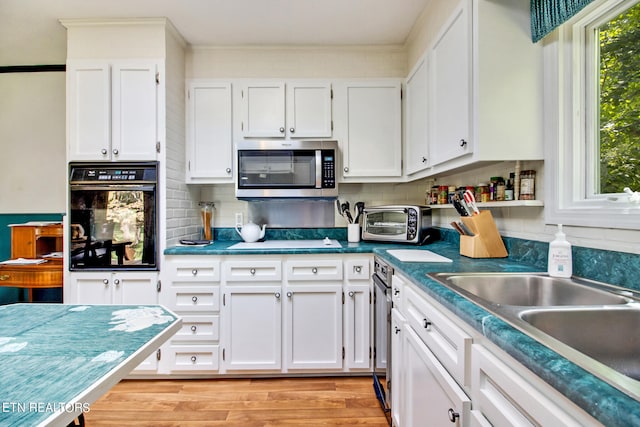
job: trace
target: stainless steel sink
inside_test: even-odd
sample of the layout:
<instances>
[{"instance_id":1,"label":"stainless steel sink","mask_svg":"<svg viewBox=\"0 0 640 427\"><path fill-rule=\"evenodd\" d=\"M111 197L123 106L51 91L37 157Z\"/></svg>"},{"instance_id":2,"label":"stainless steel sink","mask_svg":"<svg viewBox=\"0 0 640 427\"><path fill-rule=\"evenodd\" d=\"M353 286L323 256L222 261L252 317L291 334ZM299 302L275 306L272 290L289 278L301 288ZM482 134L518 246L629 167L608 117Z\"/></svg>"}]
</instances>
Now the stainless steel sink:
<instances>
[{"instance_id":1,"label":"stainless steel sink","mask_svg":"<svg viewBox=\"0 0 640 427\"><path fill-rule=\"evenodd\" d=\"M455 289L471 295L493 304L520 306L556 306L626 304L629 300L625 297L588 286L573 279L555 278L540 274L520 273L480 273L462 274L441 273L430 275Z\"/></svg>"},{"instance_id":2,"label":"stainless steel sink","mask_svg":"<svg viewBox=\"0 0 640 427\"><path fill-rule=\"evenodd\" d=\"M428 276L489 311L521 331L598 377L623 390L640 400L640 298L640 293L604 283L578 278L563 279L550 277L543 273L429 273Z\"/></svg>"},{"instance_id":3,"label":"stainless steel sink","mask_svg":"<svg viewBox=\"0 0 640 427\"><path fill-rule=\"evenodd\" d=\"M629 377L640 380L640 319L640 309L624 307L613 307L609 308L584 308L552 310L537 309L520 312L520 318L532 326L570 347L600 362Z\"/></svg>"}]
</instances>

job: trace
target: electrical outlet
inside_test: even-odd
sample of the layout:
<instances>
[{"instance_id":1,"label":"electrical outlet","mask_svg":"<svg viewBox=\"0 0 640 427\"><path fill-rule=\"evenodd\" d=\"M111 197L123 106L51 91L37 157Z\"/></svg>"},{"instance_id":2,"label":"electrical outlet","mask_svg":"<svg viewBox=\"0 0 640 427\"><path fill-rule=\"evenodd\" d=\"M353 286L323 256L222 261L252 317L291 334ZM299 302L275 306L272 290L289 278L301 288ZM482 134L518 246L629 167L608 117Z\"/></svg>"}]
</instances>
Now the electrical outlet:
<instances>
[{"instance_id":1,"label":"electrical outlet","mask_svg":"<svg viewBox=\"0 0 640 427\"><path fill-rule=\"evenodd\" d=\"M238 225L243 225L243 213L239 212L237 213L235 213L235 224Z\"/></svg>"}]
</instances>

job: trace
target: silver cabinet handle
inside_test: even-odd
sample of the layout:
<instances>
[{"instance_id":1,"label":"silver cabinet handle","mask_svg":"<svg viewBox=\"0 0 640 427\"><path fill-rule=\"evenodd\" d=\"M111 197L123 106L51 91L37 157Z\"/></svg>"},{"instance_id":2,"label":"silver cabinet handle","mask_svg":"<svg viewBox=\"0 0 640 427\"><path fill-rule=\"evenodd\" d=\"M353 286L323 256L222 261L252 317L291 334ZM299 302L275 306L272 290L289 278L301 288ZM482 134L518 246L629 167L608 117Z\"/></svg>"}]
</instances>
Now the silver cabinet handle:
<instances>
[{"instance_id":1,"label":"silver cabinet handle","mask_svg":"<svg viewBox=\"0 0 640 427\"><path fill-rule=\"evenodd\" d=\"M226 168L226 170L225 170L227 174L230 174L232 170L231 168Z\"/></svg>"},{"instance_id":2,"label":"silver cabinet handle","mask_svg":"<svg viewBox=\"0 0 640 427\"><path fill-rule=\"evenodd\" d=\"M295 133L295 127L294 129L293 127L289 129L290 133Z\"/></svg>"},{"instance_id":3,"label":"silver cabinet handle","mask_svg":"<svg viewBox=\"0 0 640 427\"><path fill-rule=\"evenodd\" d=\"M192 363L196 363L197 359L198 358L194 355L190 357L192 358L191 359Z\"/></svg>"},{"instance_id":4,"label":"silver cabinet handle","mask_svg":"<svg viewBox=\"0 0 640 427\"><path fill-rule=\"evenodd\" d=\"M114 282L114 283L117 287L120 283L120 280L119 279L115 279Z\"/></svg>"},{"instance_id":5,"label":"silver cabinet handle","mask_svg":"<svg viewBox=\"0 0 640 427\"><path fill-rule=\"evenodd\" d=\"M280 133L284 133L285 132L285 128L284 127L280 127L279 129Z\"/></svg>"},{"instance_id":6,"label":"silver cabinet handle","mask_svg":"<svg viewBox=\"0 0 640 427\"><path fill-rule=\"evenodd\" d=\"M448 413L449 420L453 423L455 423L457 418L461 417L459 413L454 411L453 408L449 408Z\"/></svg>"},{"instance_id":7,"label":"silver cabinet handle","mask_svg":"<svg viewBox=\"0 0 640 427\"><path fill-rule=\"evenodd\" d=\"M354 291L349 291L348 294L348 296L352 298L354 297L355 293Z\"/></svg>"},{"instance_id":8,"label":"silver cabinet handle","mask_svg":"<svg viewBox=\"0 0 640 427\"><path fill-rule=\"evenodd\" d=\"M276 292L275 294L275 298L278 299L280 299L281 295L279 292Z\"/></svg>"},{"instance_id":9,"label":"silver cabinet handle","mask_svg":"<svg viewBox=\"0 0 640 427\"><path fill-rule=\"evenodd\" d=\"M104 285L108 285L109 284L109 280L107 279L103 279L103 283Z\"/></svg>"},{"instance_id":10,"label":"silver cabinet handle","mask_svg":"<svg viewBox=\"0 0 640 427\"><path fill-rule=\"evenodd\" d=\"M461 139L459 145L460 143L460 147L465 147L467 145L467 141L465 139Z\"/></svg>"},{"instance_id":11,"label":"silver cabinet handle","mask_svg":"<svg viewBox=\"0 0 640 427\"><path fill-rule=\"evenodd\" d=\"M286 294L288 298L291 298L293 294L290 290L289 292L286 293L288 294Z\"/></svg>"},{"instance_id":12,"label":"silver cabinet handle","mask_svg":"<svg viewBox=\"0 0 640 427\"><path fill-rule=\"evenodd\" d=\"M317 274L318 270L316 267L313 267L311 271L312 271L313 274Z\"/></svg>"},{"instance_id":13,"label":"silver cabinet handle","mask_svg":"<svg viewBox=\"0 0 640 427\"><path fill-rule=\"evenodd\" d=\"M398 288L394 288L394 294L395 296L399 295L400 291Z\"/></svg>"},{"instance_id":14,"label":"silver cabinet handle","mask_svg":"<svg viewBox=\"0 0 640 427\"><path fill-rule=\"evenodd\" d=\"M118 149L113 149L112 151L114 155L118 155L119 153Z\"/></svg>"},{"instance_id":15,"label":"silver cabinet handle","mask_svg":"<svg viewBox=\"0 0 640 427\"><path fill-rule=\"evenodd\" d=\"M396 326L395 329L395 334L399 334L401 331L401 329Z\"/></svg>"},{"instance_id":16,"label":"silver cabinet handle","mask_svg":"<svg viewBox=\"0 0 640 427\"><path fill-rule=\"evenodd\" d=\"M257 269L253 268L251 270L250 268L250 273L252 276L256 274L256 270Z\"/></svg>"},{"instance_id":17,"label":"silver cabinet handle","mask_svg":"<svg viewBox=\"0 0 640 427\"><path fill-rule=\"evenodd\" d=\"M362 271L362 266L356 266L355 265L354 270L356 273L361 273Z\"/></svg>"},{"instance_id":18,"label":"silver cabinet handle","mask_svg":"<svg viewBox=\"0 0 640 427\"><path fill-rule=\"evenodd\" d=\"M345 173L348 173L349 172L349 168L348 167L344 167L344 169L343 169Z\"/></svg>"},{"instance_id":19,"label":"silver cabinet handle","mask_svg":"<svg viewBox=\"0 0 640 427\"><path fill-rule=\"evenodd\" d=\"M195 304L196 302L197 304L198 298L197 296L193 296L192 298L192 302Z\"/></svg>"},{"instance_id":20,"label":"silver cabinet handle","mask_svg":"<svg viewBox=\"0 0 640 427\"><path fill-rule=\"evenodd\" d=\"M432 324L433 323L428 320L429 319L424 318L423 321L423 325L425 329L428 329Z\"/></svg>"},{"instance_id":21,"label":"silver cabinet handle","mask_svg":"<svg viewBox=\"0 0 640 427\"><path fill-rule=\"evenodd\" d=\"M191 272L193 276L196 276L198 274L198 270L197 269L193 269Z\"/></svg>"},{"instance_id":22,"label":"silver cabinet handle","mask_svg":"<svg viewBox=\"0 0 640 427\"><path fill-rule=\"evenodd\" d=\"M427 158L423 156L421 160L423 162L421 163L425 163L427 162Z\"/></svg>"},{"instance_id":23,"label":"silver cabinet handle","mask_svg":"<svg viewBox=\"0 0 640 427\"><path fill-rule=\"evenodd\" d=\"M106 155L108 153L107 149L103 148L101 151L102 156L103 155Z\"/></svg>"},{"instance_id":24,"label":"silver cabinet handle","mask_svg":"<svg viewBox=\"0 0 640 427\"><path fill-rule=\"evenodd\" d=\"M195 333L197 331L197 327L196 325L192 325L190 329L191 329L191 331Z\"/></svg>"}]
</instances>

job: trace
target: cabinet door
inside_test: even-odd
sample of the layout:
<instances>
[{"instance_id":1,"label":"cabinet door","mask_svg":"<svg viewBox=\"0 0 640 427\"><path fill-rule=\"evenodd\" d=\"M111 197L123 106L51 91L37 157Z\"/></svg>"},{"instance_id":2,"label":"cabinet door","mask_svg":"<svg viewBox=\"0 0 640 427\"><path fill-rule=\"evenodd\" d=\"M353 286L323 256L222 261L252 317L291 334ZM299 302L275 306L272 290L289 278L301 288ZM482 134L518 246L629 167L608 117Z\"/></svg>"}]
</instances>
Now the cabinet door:
<instances>
[{"instance_id":1,"label":"cabinet door","mask_svg":"<svg viewBox=\"0 0 640 427\"><path fill-rule=\"evenodd\" d=\"M234 285L225 288L223 314L223 318L225 334L224 338L223 363L227 370L281 370L282 325L281 286L264 285L248 286Z\"/></svg>"},{"instance_id":2,"label":"cabinet door","mask_svg":"<svg viewBox=\"0 0 640 427\"><path fill-rule=\"evenodd\" d=\"M69 282L70 292L65 292L65 303L72 304L111 304L114 285L112 279L111 274L107 272L93 272L89 273L71 273Z\"/></svg>"},{"instance_id":3,"label":"cabinet door","mask_svg":"<svg viewBox=\"0 0 640 427\"><path fill-rule=\"evenodd\" d=\"M405 405L403 417L403 426L411 427L416 426L465 426L469 417L471 401L418 336L410 326L406 325L403 333L404 345L403 349L406 374L404 378L405 386L403 390Z\"/></svg>"},{"instance_id":4,"label":"cabinet door","mask_svg":"<svg viewBox=\"0 0 640 427\"><path fill-rule=\"evenodd\" d=\"M422 58L415 67L413 71L408 78L406 83L405 100L406 105L405 112L406 112L405 119L406 130L405 139L406 143L405 156L406 174L412 174L423 170L429 166L428 125L428 79L426 59Z\"/></svg>"},{"instance_id":5,"label":"cabinet door","mask_svg":"<svg viewBox=\"0 0 640 427\"><path fill-rule=\"evenodd\" d=\"M245 137L285 137L285 87L284 83L278 82L257 82L246 85L242 91L243 113L242 132Z\"/></svg>"},{"instance_id":6,"label":"cabinet door","mask_svg":"<svg viewBox=\"0 0 640 427\"><path fill-rule=\"evenodd\" d=\"M206 182L233 182L232 100L231 84L222 82L193 82L188 85L187 92L188 99L187 104L187 182L201 182L205 179L212 180Z\"/></svg>"},{"instance_id":7,"label":"cabinet door","mask_svg":"<svg viewBox=\"0 0 640 427\"><path fill-rule=\"evenodd\" d=\"M431 67L429 71L430 87L429 93L431 102L429 107L431 138L430 136L431 164L435 165L472 152L471 130L472 90L472 57L471 4L470 0L461 0L455 10L452 16L444 26L431 51L427 60Z\"/></svg>"},{"instance_id":8,"label":"cabinet door","mask_svg":"<svg viewBox=\"0 0 640 427\"><path fill-rule=\"evenodd\" d=\"M111 151L111 83L110 66L103 62L70 62L67 67L67 118L68 140L68 156L70 160L109 160Z\"/></svg>"},{"instance_id":9,"label":"cabinet door","mask_svg":"<svg viewBox=\"0 0 640 427\"><path fill-rule=\"evenodd\" d=\"M371 365L371 302L370 304L371 294L369 285L354 285L350 284L345 289L344 318L345 367L349 369L369 369Z\"/></svg>"},{"instance_id":10,"label":"cabinet door","mask_svg":"<svg viewBox=\"0 0 640 427\"><path fill-rule=\"evenodd\" d=\"M391 378L388 384L388 392L391 403L391 415L394 426L403 426L405 407L405 399L402 397L405 389L405 377L407 373L404 363L404 326L406 321L399 310L394 308L391 314L390 330L391 348L391 353L394 359L391 364Z\"/></svg>"},{"instance_id":11,"label":"cabinet door","mask_svg":"<svg viewBox=\"0 0 640 427\"><path fill-rule=\"evenodd\" d=\"M332 137L331 85L327 83L291 83L286 86L287 98L286 106L287 108L287 132L290 138L327 137Z\"/></svg>"},{"instance_id":12,"label":"cabinet door","mask_svg":"<svg viewBox=\"0 0 640 427\"><path fill-rule=\"evenodd\" d=\"M317 284L289 285L286 289L286 304L285 339L287 363L286 369L338 369L342 367L342 284Z\"/></svg>"},{"instance_id":13,"label":"cabinet door","mask_svg":"<svg viewBox=\"0 0 640 427\"><path fill-rule=\"evenodd\" d=\"M112 275L113 296L112 301L115 304L134 304L158 304L159 290L156 273L145 273L123 272L119 272Z\"/></svg>"},{"instance_id":14,"label":"cabinet door","mask_svg":"<svg viewBox=\"0 0 640 427\"><path fill-rule=\"evenodd\" d=\"M156 159L157 127L157 67L155 63L145 62L134 62L130 63L118 63L113 66L112 89L112 99L113 103L112 112L112 145L111 150L112 160L152 160Z\"/></svg>"},{"instance_id":15,"label":"cabinet door","mask_svg":"<svg viewBox=\"0 0 640 427\"><path fill-rule=\"evenodd\" d=\"M346 85L344 96L346 119L346 129L342 139L343 171L343 178L375 177L379 178L400 177L402 173L401 166L402 145L401 140L401 83L397 82L370 82L350 83Z\"/></svg>"}]
</instances>

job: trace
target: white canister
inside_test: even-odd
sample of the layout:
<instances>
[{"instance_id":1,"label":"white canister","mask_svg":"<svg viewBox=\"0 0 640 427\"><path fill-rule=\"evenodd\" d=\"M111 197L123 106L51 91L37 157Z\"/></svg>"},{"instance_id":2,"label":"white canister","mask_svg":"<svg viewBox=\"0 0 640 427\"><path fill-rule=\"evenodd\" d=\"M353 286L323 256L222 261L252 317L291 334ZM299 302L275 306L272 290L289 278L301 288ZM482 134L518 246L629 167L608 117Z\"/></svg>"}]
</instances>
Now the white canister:
<instances>
[{"instance_id":1,"label":"white canister","mask_svg":"<svg viewBox=\"0 0 640 427\"><path fill-rule=\"evenodd\" d=\"M360 225L356 223L357 224L348 224L348 242L355 243L360 241Z\"/></svg>"}]
</instances>

